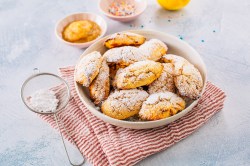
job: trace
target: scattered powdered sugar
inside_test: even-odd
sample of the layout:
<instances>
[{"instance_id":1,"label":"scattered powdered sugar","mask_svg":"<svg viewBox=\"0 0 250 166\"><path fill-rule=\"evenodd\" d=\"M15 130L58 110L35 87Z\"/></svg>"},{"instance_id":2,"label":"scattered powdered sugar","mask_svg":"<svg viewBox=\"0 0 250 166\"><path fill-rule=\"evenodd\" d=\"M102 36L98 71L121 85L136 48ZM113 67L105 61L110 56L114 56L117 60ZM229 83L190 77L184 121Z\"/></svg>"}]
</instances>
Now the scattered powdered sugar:
<instances>
[{"instance_id":1,"label":"scattered powdered sugar","mask_svg":"<svg viewBox=\"0 0 250 166\"><path fill-rule=\"evenodd\" d=\"M167 117L172 116L176 114L180 111L184 109L185 109L185 102L182 98L171 92L161 92L159 93L151 94L143 104L141 109L139 113L139 115L142 119L147 120L155 120L162 119Z\"/></svg>"},{"instance_id":2,"label":"scattered powdered sugar","mask_svg":"<svg viewBox=\"0 0 250 166\"><path fill-rule=\"evenodd\" d=\"M101 69L100 67L99 74L97 76L90 85L89 90L90 90L90 94L92 98L93 99L95 104L98 104L106 98L109 94L110 87L109 72L109 68L105 60L104 62L103 60L102 64Z\"/></svg>"},{"instance_id":3,"label":"scattered powdered sugar","mask_svg":"<svg viewBox=\"0 0 250 166\"><path fill-rule=\"evenodd\" d=\"M36 111L41 112L52 112L56 111L56 109L58 105L59 101L56 97L55 92L51 90L42 89L37 91L33 94L32 94L28 100L30 107Z\"/></svg>"},{"instance_id":4,"label":"scattered powdered sugar","mask_svg":"<svg viewBox=\"0 0 250 166\"><path fill-rule=\"evenodd\" d=\"M158 64L160 63L149 60L146 60L144 61L140 61L133 64L126 68L124 69L127 69L134 68L132 69L136 68L145 70L145 68L149 67L153 67Z\"/></svg>"},{"instance_id":5,"label":"scattered powdered sugar","mask_svg":"<svg viewBox=\"0 0 250 166\"><path fill-rule=\"evenodd\" d=\"M149 85L148 90L149 94L160 92L167 92L165 91L175 92L176 88L174 82L174 72L173 70L174 66L170 63L163 63L164 68L163 69L161 76L159 78Z\"/></svg>"},{"instance_id":6,"label":"scattered powdered sugar","mask_svg":"<svg viewBox=\"0 0 250 166\"><path fill-rule=\"evenodd\" d=\"M203 84L203 82L201 74L197 68L192 64L182 57L175 55L169 54L162 56L162 60L165 62L174 64L175 81L175 85L177 88L181 96L185 96L190 98L193 99L197 99L202 90Z\"/></svg>"},{"instance_id":7,"label":"scattered powdered sugar","mask_svg":"<svg viewBox=\"0 0 250 166\"><path fill-rule=\"evenodd\" d=\"M104 57L106 57L107 62L110 63L115 63L120 64L124 66L127 66L135 62L140 61L146 60L146 57L139 48L130 46L122 46L124 47L119 47L108 50L104 55Z\"/></svg>"},{"instance_id":8,"label":"scattered powdered sugar","mask_svg":"<svg viewBox=\"0 0 250 166\"><path fill-rule=\"evenodd\" d=\"M147 41L139 47L139 48L147 58L147 59L157 61L166 53L168 48L167 48L166 44L165 44L161 41L157 39L152 39L148 41Z\"/></svg>"},{"instance_id":9,"label":"scattered powdered sugar","mask_svg":"<svg viewBox=\"0 0 250 166\"><path fill-rule=\"evenodd\" d=\"M87 74L85 75L90 75L92 72L96 67L96 61L101 58L101 54L99 52L95 51L83 57L80 62L79 66L80 66L82 67L78 69L79 74L81 72L83 72Z\"/></svg>"},{"instance_id":10,"label":"scattered powdered sugar","mask_svg":"<svg viewBox=\"0 0 250 166\"><path fill-rule=\"evenodd\" d=\"M150 84L151 83L160 76L160 75L162 71L163 67L161 63L152 61L150 60L145 60L147 61L142 61L136 62L127 67L122 70L122 72L117 75L116 82L117 86L119 89L123 89L125 87L129 88L129 89L141 86Z\"/></svg>"},{"instance_id":11,"label":"scattered powdered sugar","mask_svg":"<svg viewBox=\"0 0 250 166\"><path fill-rule=\"evenodd\" d=\"M80 79L87 79L84 81L79 81L82 82L84 86L88 86L94 78L98 73L99 70L101 66L102 61L102 57L100 53L96 51L93 52L83 57L80 61L77 66L76 75L77 80ZM97 74L94 76L92 75Z\"/></svg>"},{"instance_id":12,"label":"scattered powdered sugar","mask_svg":"<svg viewBox=\"0 0 250 166\"><path fill-rule=\"evenodd\" d=\"M133 109L137 108L137 109L141 107L143 101L145 101L148 96L149 96L147 92L143 90L133 89L129 90L118 90L111 94L108 99L110 103L111 107L118 109L118 110L122 108L126 108L132 111L133 111Z\"/></svg>"},{"instance_id":13,"label":"scattered powdered sugar","mask_svg":"<svg viewBox=\"0 0 250 166\"><path fill-rule=\"evenodd\" d=\"M169 100L174 97L178 97L177 95L171 92L162 92L158 93L155 93L150 95L145 102L145 104L151 104L149 105L155 104L162 100Z\"/></svg>"},{"instance_id":14,"label":"scattered powdered sugar","mask_svg":"<svg viewBox=\"0 0 250 166\"><path fill-rule=\"evenodd\" d=\"M132 77L134 76L136 80L146 79L151 76L156 74L158 73L154 73L154 70L160 67L161 67L161 65L160 63L149 60L147 60L143 61L135 62L135 63L131 65L126 68L125 67L122 73L121 72L122 77Z\"/></svg>"}]
</instances>

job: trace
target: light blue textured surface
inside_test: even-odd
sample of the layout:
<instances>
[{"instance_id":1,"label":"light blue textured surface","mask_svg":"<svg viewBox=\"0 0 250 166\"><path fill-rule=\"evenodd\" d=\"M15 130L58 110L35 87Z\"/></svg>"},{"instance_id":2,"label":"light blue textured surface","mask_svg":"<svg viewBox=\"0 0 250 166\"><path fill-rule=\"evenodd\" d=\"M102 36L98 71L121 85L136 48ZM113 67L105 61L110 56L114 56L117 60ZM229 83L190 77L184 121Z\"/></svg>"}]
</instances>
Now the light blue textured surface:
<instances>
[{"instance_id":1,"label":"light blue textured surface","mask_svg":"<svg viewBox=\"0 0 250 166\"><path fill-rule=\"evenodd\" d=\"M166 150L141 161L138 165L172 165L177 166L192 165L200 165L204 166L221 165L250 165L250 104L249 100L250 84L250 35L249 31L250 0L194 0L183 10L176 12L168 12L160 8L156 1L151 0L146 12L138 20L126 24L113 21L105 18L108 24L108 34L129 29L142 29L153 29L169 33L182 38L193 46L202 56L207 66L209 80L223 89L228 96L226 101L224 110L216 115L205 125L186 139ZM34 67L39 67L41 71L46 71L56 73L58 67L74 65L79 56L84 51L59 43L54 34L54 26L59 19L70 13L87 11L99 14L96 0L76 0L72 1L66 0L25 0L21 1L7 0L0 0L0 7L0 166L16 166L45 165L60 166L68 164L58 133L32 113L27 111L20 99L20 87L25 78L31 74Z\"/></svg>"}]
</instances>

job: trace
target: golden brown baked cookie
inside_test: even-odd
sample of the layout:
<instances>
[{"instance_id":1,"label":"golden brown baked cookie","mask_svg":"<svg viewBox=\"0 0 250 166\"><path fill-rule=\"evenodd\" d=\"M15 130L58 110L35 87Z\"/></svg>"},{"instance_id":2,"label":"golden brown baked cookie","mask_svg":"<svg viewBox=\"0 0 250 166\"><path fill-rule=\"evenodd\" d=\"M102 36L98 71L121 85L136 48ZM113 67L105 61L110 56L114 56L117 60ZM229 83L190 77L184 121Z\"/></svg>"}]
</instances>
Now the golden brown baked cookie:
<instances>
[{"instance_id":1,"label":"golden brown baked cookie","mask_svg":"<svg viewBox=\"0 0 250 166\"><path fill-rule=\"evenodd\" d=\"M163 69L163 65L161 63L148 60L144 61L142 61L136 62L125 68L117 75L116 84L118 89L131 89L142 86L147 85L148 85L158 78L161 74Z\"/></svg>"},{"instance_id":2,"label":"golden brown baked cookie","mask_svg":"<svg viewBox=\"0 0 250 166\"><path fill-rule=\"evenodd\" d=\"M150 94L160 92L171 92L175 93L176 89L174 81L174 68L173 64L169 63L165 63L163 64L162 64L164 68L163 69L161 76L156 80L148 86L148 93Z\"/></svg>"},{"instance_id":3,"label":"golden brown baked cookie","mask_svg":"<svg viewBox=\"0 0 250 166\"><path fill-rule=\"evenodd\" d=\"M110 90L110 85L109 72L109 68L105 60L104 62L103 60L102 64L101 69L100 67L99 74L97 76L90 85L89 88L90 96L92 100L93 100L96 105L101 104L99 103L103 101L108 97Z\"/></svg>"},{"instance_id":4,"label":"golden brown baked cookie","mask_svg":"<svg viewBox=\"0 0 250 166\"><path fill-rule=\"evenodd\" d=\"M142 53L142 52L139 48L131 46L122 46L124 47L113 48L109 50L103 55L108 63L109 64L113 65L115 64L120 67L126 67L135 62L142 61L147 59Z\"/></svg>"},{"instance_id":5,"label":"golden brown baked cookie","mask_svg":"<svg viewBox=\"0 0 250 166\"><path fill-rule=\"evenodd\" d=\"M148 97L146 101L144 101L141 109L139 113L139 117L144 120L157 120L165 118L172 116L176 114L180 111L184 109L185 109L185 102L182 98L171 92L159 92L161 93L156 93L152 94Z\"/></svg>"},{"instance_id":6,"label":"golden brown baked cookie","mask_svg":"<svg viewBox=\"0 0 250 166\"><path fill-rule=\"evenodd\" d=\"M190 63L185 59L179 56L170 54L169 54L162 56L162 60L165 62L172 63L174 66L174 70L175 76L174 81L180 95L183 96L188 97L192 99L196 99L200 97L200 94L202 90L203 86L203 82L202 77L199 71L195 66Z\"/></svg>"},{"instance_id":7,"label":"golden brown baked cookie","mask_svg":"<svg viewBox=\"0 0 250 166\"><path fill-rule=\"evenodd\" d=\"M112 79L112 83L111 83L114 88L117 88L117 81L119 74L123 72L123 68L119 68L117 71L115 76L113 80Z\"/></svg>"},{"instance_id":8,"label":"golden brown baked cookie","mask_svg":"<svg viewBox=\"0 0 250 166\"><path fill-rule=\"evenodd\" d=\"M99 52L95 51L94 51L83 57L76 66L75 77L75 81L83 85L88 87L90 84L95 78L98 74L103 60L102 56Z\"/></svg>"},{"instance_id":9,"label":"golden brown baked cookie","mask_svg":"<svg viewBox=\"0 0 250 166\"><path fill-rule=\"evenodd\" d=\"M144 36L129 32L124 32L126 33L116 33L110 36L104 43L104 44L107 48L111 48L125 46L138 46L144 43L146 39Z\"/></svg>"},{"instance_id":10,"label":"golden brown baked cookie","mask_svg":"<svg viewBox=\"0 0 250 166\"><path fill-rule=\"evenodd\" d=\"M147 58L149 60L157 61L160 60L161 57L165 54L166 54L166 53L168 49L167 45L161 41L157 39L152 39L148 41L147 41L139 47L143 53Z\"/></svg>"},{"instance_id":11,"label":"golden brown baked cookie","mask_svg":"<svg viewBox=\"0 0 250 166\"><path fill-rule=\"evenodd\" d=\"M125 119L135 115L140 111L142 104L147 98L149 96L147 92L143 90L133 89L129 90L117 90L108 97L103 103L101 107L102 112L106 115L116 119Z\"/></svg>"},{"instance_id":12,"label":"golden brown baked cookie","mask_svg":"<svg viewBox=\"0 0 250 166\"><path fill-rule=\"evenodd\" d=\"M184 58L183 57L172 54L167 54L163 56L162 55L161 62L170 63L174 65L174 74L176 75L180 75L183 67L185 65L190 63Z\"/></svg>"},{"instance_id":13,"label":"golden brown baked cookie","mask_svg":"<svg viewBox=\"0 0 250 166\"><path fill-rule=\"evenodd\" d=\"M110 73L109 71L111 86L112 84L112 83L115 77L117 72L119 69L116 65L111 65L110 64L109 69Z\"/></svg>"}]
</instances>

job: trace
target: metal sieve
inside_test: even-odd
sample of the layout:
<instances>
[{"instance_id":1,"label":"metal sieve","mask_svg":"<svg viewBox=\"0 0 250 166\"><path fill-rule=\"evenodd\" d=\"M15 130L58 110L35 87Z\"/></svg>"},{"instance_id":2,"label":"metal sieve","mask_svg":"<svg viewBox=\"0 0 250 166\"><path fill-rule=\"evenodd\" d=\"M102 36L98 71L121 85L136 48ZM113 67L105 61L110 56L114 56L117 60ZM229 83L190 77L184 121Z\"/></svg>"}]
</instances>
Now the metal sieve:
<instances>
[{"instance_id":1,"label":"metal sieve","mask_svg":"<svg viewBox=\"0 0 250 166\"><path fill-rule=\"evenodd\" d=\"M50 73L41 73L40 74L39 69L35 68L34 70L34 74L27 78L24 82L21 88L21 96L22 100L25 105L29 110L38 114L47 115L53 115L55 121L58 128L60 132L60 134L66 154L70 164L74 166L79 166L83 164L85 160L79 149L77 148L76 144L73 139L71 139L73 143L81 155L83 159L83 161L79 164L74 164L69 156L69 154L62 134L62 130L60 126L62 126L63 129L69 138L72 138L68 131L60 120L60 117L56 114L59 112L64 110L64 109L67 105L70 99L70 89L68 84L64 79L57 75ZM49 89L54 90L52 89L58 86L57 90L61 92L57 94L56 95L57 99L59 100L57 108L55 111L46 112L33 109L30 104L29 101L30 96L35 92L42 89Z\"/></svg>"}]
</instances>

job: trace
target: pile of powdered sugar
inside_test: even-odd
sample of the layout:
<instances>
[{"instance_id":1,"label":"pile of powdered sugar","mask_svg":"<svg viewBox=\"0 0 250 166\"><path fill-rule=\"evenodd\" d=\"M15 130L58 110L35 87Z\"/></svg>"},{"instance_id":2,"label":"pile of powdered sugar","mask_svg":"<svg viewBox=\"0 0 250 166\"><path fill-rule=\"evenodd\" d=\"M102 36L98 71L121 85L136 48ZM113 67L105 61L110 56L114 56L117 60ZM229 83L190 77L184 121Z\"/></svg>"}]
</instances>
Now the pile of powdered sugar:
<instances>
[{"instance_id":1,"label":"pile of powdered sugar","mask_svg":"<svg viewBox=\"0 0 250 166\"><path fill-rule=\"evenodd\" d=\"M41 112L52 112L56 111L58 104L59 100L57 99L54 91L45 89L42 89L37 91L31 95L28 101L29 102L29 106L36 111Z\"/></svg>"}]
</instances>

